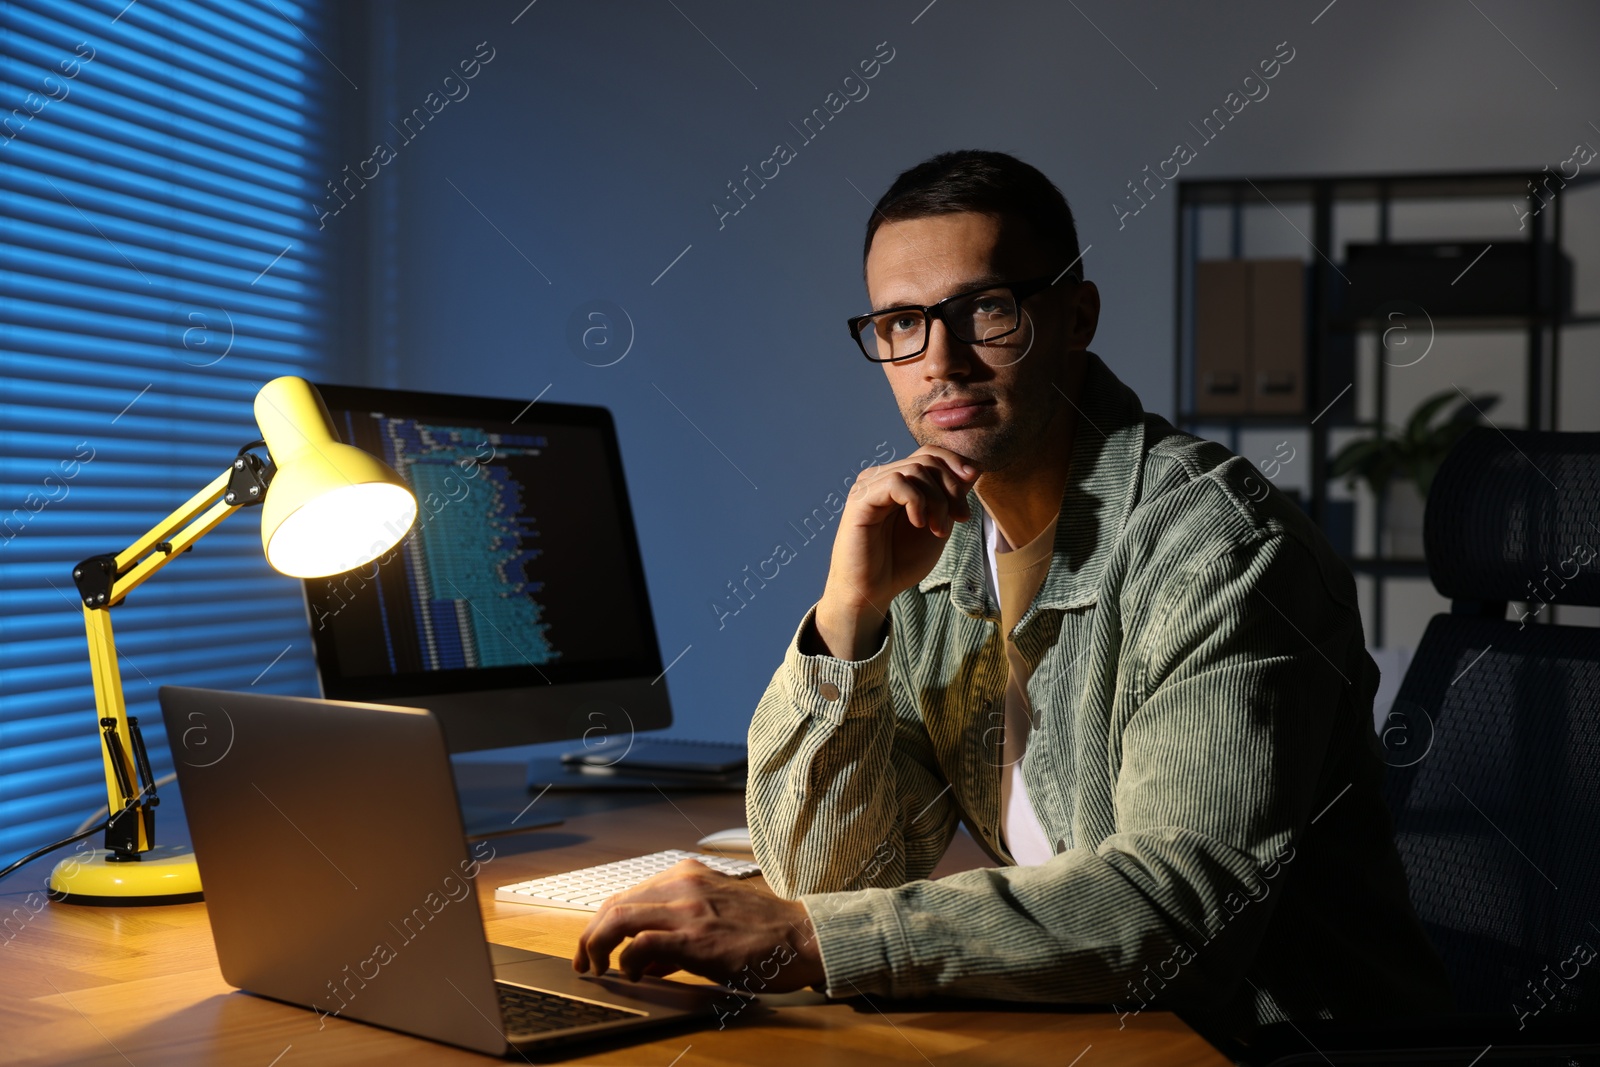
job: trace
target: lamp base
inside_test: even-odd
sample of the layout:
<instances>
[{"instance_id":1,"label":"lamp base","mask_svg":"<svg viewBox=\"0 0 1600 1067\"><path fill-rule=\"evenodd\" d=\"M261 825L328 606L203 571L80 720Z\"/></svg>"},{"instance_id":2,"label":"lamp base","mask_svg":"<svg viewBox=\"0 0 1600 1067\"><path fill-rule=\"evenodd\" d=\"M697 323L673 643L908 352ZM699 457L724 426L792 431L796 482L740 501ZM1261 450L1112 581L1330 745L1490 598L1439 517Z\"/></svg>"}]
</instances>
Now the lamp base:
<instances>
[{"instance_id":1,"label":"lamp base","mask_svg":"<svg viewBox=\"0 0 1600 1067\"><path fill-rule=\"evenodd\" d=\"M108 849L95 849L84 857L74 856L60 861L53 870L48 883L48 897L56 902L90 906L139 906L193 903L204 899L193 850L183 846L159 845L145 852L138 861L115 861Z\"/></svg>"}]
</instances>

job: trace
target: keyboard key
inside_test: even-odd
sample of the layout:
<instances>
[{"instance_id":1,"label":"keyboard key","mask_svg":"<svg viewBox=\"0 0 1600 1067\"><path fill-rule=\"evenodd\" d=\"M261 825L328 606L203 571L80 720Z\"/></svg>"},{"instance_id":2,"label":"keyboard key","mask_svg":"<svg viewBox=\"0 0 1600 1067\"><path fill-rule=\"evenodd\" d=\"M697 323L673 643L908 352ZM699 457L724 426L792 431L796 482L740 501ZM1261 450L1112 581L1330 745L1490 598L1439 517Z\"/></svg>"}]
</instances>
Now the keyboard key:
<instances>
[{"instance_id":1,"label":"keyboard key","mask_svg":"<svg viewBox=\"0 0 1600 1067\"><path fill-rule=\"evenodd\" d=\"M549 1032L600 1023L637 1018L640 1013L504 983L496 983L503 1021L508 1037L514 1039L523 1035Z\"/></svg>"},{"instance_id":2,"label":"keyboard key","mask_svg":"<svg viewBox=\"0 0 1600 1067\"><path fill-rule=\"evenodd\" d=\"M751 861L720 855L708 855L673 849L597 866L498 887L494 897L501 901L594 912L607 899L669 868L684 859L695 859L714 871L736 877L746 877L759 873L759 866Z\"/></svg>"}]
</instances>

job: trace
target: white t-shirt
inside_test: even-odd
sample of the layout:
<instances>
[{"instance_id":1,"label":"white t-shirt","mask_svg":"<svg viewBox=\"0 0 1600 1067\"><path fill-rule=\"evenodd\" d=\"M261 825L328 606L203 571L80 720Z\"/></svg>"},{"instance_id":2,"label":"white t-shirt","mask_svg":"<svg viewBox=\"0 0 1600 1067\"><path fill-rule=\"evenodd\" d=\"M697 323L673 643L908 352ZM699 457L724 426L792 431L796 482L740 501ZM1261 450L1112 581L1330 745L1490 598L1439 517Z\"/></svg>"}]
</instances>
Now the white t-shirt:
<instances>
[{"instance_id":1,"label":"white t-shirt","mask_svg":"<svg viewBox=\"0 0 1600 1067\"><path fill-rule=\"evenodd\" d=\"M1001 799L1001 829L1006 846L1018 866L1040 865L1051 858L1055 852L1034 810L1023 780L1021 766L1032 722L1032 715L1024 685L1020 682L1027 670L1014 646L1007 640L1006 649L1010 667L1004 704L1004 730L1002 750ZM982 521L986 543L986 578L996 606L1000 604L999 584L996 573L995 555L1013 550L995 525L985 513Z\"/></svg>"}]
</instances>

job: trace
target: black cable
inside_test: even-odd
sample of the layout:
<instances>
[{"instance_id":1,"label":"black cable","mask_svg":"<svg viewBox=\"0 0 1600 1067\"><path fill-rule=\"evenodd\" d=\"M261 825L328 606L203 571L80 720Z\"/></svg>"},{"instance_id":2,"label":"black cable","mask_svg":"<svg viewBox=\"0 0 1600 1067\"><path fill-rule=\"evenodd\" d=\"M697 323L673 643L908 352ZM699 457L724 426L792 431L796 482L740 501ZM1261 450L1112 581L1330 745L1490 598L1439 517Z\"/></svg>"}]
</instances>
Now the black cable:
<instances>
[{"instance_id":1,"label":"black cable","mask_svg":"<svg viewBox=\"0 0 1600 1067\"><path fill-rule=\"evenodd\" d=\"M21 867L42 856L106 829L112 820L108 819L98 825L57 842L38 849L8 866L0 871L0 879L3 879Z\"/></svg>"}]
</instances>

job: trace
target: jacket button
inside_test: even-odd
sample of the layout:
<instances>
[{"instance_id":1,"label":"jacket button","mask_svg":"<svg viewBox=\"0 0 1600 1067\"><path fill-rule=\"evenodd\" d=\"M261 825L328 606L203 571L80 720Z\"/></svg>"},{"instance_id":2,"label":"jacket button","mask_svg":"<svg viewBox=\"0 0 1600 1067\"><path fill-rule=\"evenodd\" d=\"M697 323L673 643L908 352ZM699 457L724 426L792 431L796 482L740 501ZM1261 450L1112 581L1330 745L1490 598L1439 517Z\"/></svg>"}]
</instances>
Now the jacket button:
<instances>
[{"instance_id":1,"label":"jacket button","mask_svg":"<svg viewBox=\"0 0 1600 1067\"><path fill-rule=\"evenodd\" d=\"M824 681L818 686L818 692L825 700L832 701L837 701L840 697L841 693L837 685L831 682Z\"/></svg>"},{"instance_id":2,"label":"jacket button","mask_svg":"<svg viewBox=\"0 0 1600 1067\"><path fill-rule=\"evenodd\" d=\"M1055 850L1058 854L1067 850L1067 844L1063 837L1062 839L1057 840Z\"/></svg>"}]
</instances>

